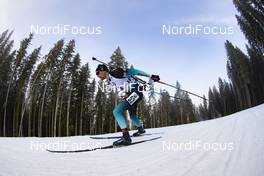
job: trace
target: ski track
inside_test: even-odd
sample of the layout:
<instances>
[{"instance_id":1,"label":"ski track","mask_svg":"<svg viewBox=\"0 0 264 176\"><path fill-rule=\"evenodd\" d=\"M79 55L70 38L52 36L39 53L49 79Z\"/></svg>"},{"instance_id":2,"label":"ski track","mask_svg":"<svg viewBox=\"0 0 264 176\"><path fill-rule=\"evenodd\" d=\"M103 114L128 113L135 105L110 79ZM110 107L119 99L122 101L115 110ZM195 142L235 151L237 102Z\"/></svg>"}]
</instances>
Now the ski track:
<instances>
[{"instance_id":1,"label":"ski track","mask_svg":"<svg viewBox=\"0 0 264 176\"><path fill-rule=\"evenodd\" d=\"M143 176L147 175L168 176L249 176L260 176L264 175L264 154L263 150L264 146L264 104L250 109L221 118L191 124L152 129L147 129L147 132L152 133L164 132L164 134L151 135L131 139L134 141L156 137L162 135L161 139L126 147L88 152L78 153L52 153L45 151L37 151L30 149L31 142L39 142L46 143L66 140L72 142L100 142L102 146L110 144L117 139L90 139L89 136L82 136L59 138L38 138L34 137L26 138L0 138L0 176L30 176L34 175L43 176L52 176L63 175L70 176L74 175L87 176L100 175L98 176L113 175L132 175ZM185 143L199 140L203 142L225 144L230 142L234 143L232 151L209 151L202 149L194 151L192 150L182 150L170 151L163 148L163 142L173 142L174 144ZM101 135L106 136L120 135L120 133Z\"/></svg>"}]
</instances>

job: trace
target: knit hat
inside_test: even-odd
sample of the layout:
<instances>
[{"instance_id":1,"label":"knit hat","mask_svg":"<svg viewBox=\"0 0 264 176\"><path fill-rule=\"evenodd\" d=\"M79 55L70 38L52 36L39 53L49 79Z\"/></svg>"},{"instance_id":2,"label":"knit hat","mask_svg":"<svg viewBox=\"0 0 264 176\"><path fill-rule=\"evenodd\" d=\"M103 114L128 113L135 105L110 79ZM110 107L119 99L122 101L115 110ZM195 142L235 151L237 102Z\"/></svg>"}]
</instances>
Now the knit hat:
<instances>
[{"instance_id":1,"label":"knit hat","mask_svg":"<svg viewBox=\"0 0 264 176\"><path fill-rule=\"evenodd\" d=\"M99 64L96 69L96 74L98 75L100 71L105 71L109 72L109 70L107 66L103 64Z\"/></svg>"}]
</instances>

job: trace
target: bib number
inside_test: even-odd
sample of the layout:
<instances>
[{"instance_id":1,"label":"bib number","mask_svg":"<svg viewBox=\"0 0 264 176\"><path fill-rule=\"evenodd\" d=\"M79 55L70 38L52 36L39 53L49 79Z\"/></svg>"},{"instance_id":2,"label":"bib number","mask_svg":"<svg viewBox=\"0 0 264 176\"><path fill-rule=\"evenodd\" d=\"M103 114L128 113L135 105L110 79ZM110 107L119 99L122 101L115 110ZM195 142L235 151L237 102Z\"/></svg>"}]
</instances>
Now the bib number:
<instances>
[{"instance_id":1,"label":"bib number","mask_svg":"<svg viewBox=\"0 0 264 176\"><path fill-rule=\"evenodd\" d=\"M129 95L126 99L126 100L131 106L140 98L138 94L135 92L133 92L133 93Z\"/></svg>"}]
</instances>

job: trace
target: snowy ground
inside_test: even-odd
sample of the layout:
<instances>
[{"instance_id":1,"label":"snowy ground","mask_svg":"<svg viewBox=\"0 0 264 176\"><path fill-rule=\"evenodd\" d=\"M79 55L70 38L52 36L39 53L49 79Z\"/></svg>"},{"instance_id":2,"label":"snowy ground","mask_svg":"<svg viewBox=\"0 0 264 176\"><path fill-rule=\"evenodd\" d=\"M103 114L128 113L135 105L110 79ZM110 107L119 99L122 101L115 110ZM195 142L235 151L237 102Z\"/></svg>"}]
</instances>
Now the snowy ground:
<instances>
[{"instance_id":1,"label":"snowy ground","mask_svg":"<svg viewBox=\"0 0 264 176\"><path fill-rule=\"evenodd\" d=\"M45 147L56 149L61 149L65 146L69 149L83 148L110 144L114 140L93 140L86 136L58 138L0 138L0 175L24 176L59 175L83 175L87 176L96 175L134 175L139 176L152 175L163 176L167 175L180 176L184 175L203 176L223 176L227 175L234 176L264 176L264 104L260 106L243 111L223 118L191 124L171 127L153 129L149 129L148 132L164 132L161 139L136 145L121 148L104 150L82 153L74 153L58 154L45 151ZM154 137L152 136L147 136L134 139L134 141Z\"/></svg>"}]
</instances>

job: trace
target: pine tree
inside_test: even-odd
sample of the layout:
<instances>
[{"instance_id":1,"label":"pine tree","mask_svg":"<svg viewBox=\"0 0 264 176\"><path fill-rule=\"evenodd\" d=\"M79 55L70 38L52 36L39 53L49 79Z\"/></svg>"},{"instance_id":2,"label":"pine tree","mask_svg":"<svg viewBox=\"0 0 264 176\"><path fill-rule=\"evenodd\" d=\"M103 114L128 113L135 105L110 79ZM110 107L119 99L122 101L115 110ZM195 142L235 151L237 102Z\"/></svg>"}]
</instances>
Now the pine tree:
<instances>
[{"instance_id":1,"label":"pine tree","mask_svg":"<svg viewBox=\"0 0 264 176\"><path fill-rule=\"evenodd\" d=\"M264 30L264 2L261 0L233 0L233 2L240 15L236 15L237 20L240 27L243 33L244 33L250 44L250 45L259 50L263 53L264 51L264 34L263 36Z\"/></svg>"},{"instance_id":2,"label":"pine tree","mask_svg":"<svg viewBox=\"0 0 264 176\"><path fill-rule=\"evenodd\" d=\"M183 99L183 92L181 90L181 86L179 82L177 80L176 85L176 91L174 95L173 105L175 109L176 117L175 115L176 120L176 124L178 125L183 124L183 105L181 100Z\"/></svg>"},{"instance_id":3,"label":"pine tree","mask_svg":"<svg viewBox=\"0 0 264 176\"><path fill-rule=\"evenodd\" d=\"M107 64L109 64L111 68L122 68L126 70L128 68L128 64L126 60L121 51L120 47L118 45L118 47L114 52L110 58L112 60Z\"/></svg>"},{"instance_id":4,"label":"pine tree","mask_svg":"<svg viewBox=\"0 0 264 176\"><path fill-rule=\"evenodd\" d=\"M16 51L12 51L14 41L9 39L11 38L12 32L10 32L7 30L3 32L0 37L0 136L4 135L2 134L4 126L3 124L7 124L3 122L4 120L4 104L8 88L8 85L9 79L12 74L12 67L11 67L15 57Z\"/></svg>"},{"instance_id":5,"label":"pine tree","mask_svg":"<svg viewBox=\"0 0 264 176\"><path fill-rule=\"evenodd\" d=\"M263 75L264 65L264 34L263 36L264 30L264 2L261 0L232 0L235 6L239 13L236 17L239 25L242 31L249 42L249 46L247 46L247 49L250 60L249 61L250 75L251 81L250 85L251 87L252 101L252 105L257 105L264 102L263 100L263 96L264 86L264 79Z\"/></svg>"},{"instance_id":6,"label":"pine tree","mask_svg":"<svg viewBox=\"0 0 264 176\"><path fill-rule=\"evenodd\" d=\"M150 113L151 112L150 105L148 105L145 97L143 96L142 100L140 101L138 105L138 109L137 113L140 118L141 116L141 119L142 123L145 128L151 128L152 126L151 118Z\"/></svg>"},{"instance_id":7,"label":"pine tree","mask_svg":"<svg viewBox=\"0 0 264 176\"><path fill-rule=\"evenodd\" d=\"M76 92L74 95L73 91L77 89L77 78L79 77L79 73L78 70L80 66L80 55L78 54L76 54L71 62L70 60L69 62L68 73L67 77L68 77L67 79L69 83L68 88L69 86L68 93L67 107L66 124L67 129L66 131L67 137L69 134L69 128L70 114L71 104L72 98L76 97ZM61 124L61 119L59 119L59 130L60 132ZM76 126L75 127L77 132L78 127ZM76 106L75 111L77 110L77 107ZM78 119L75 119L76 123ZM75 97L72 97L73 96Z\"/></svg>"},{"instance_id":8,"label":"pine tree","mask_svg":"<svg viewBox=\"0 0 264 176\"><path fill-rule=\"evenodd\" d=\"M158 104L160 112L159 115L160 113L160 120L161 124L160 124L162 127L167 126L171 123L170 122L171 102L169 95L170 94L166 91L160 91L160 98Z\"/></svg>"},{"instance_id":9,"label":"pine tree","mask_svg":"<svg viewBox=\"0 0 264 176\"><path fill-rule=\"evenodd\" d=\"M57 136L57 119L59 111L59 102L62 101L63 94L62 93L62 88L64 87L63 85L67 86L66 85L62 83L65 81L65 73L66 69L68 66L73 55L75 46L75 41L73 40L71 40L65 47L62 54L62 59L59 64L58 66L57 75L57 80L55 84L56 88L56 97L54 110L53 127L53 136ZM68 136L69 134L68 125L66 135Z\"/></svg>"},{"instance_id":10,"label":"pine tree","mask_svg":"<svg viewBox=\"0 0 264 176\"><path fill-rule=\"evenodd\" d=\"M103 132L103 128L104 124L103 124L105 117L105 109L106 101L107 101L105 92L99 87L95 98L95 109L96 115L95 113L95 118L92 122L95 127L94 128L95 134L101 134ZM99 85L101 87L103 87L103 82L101 81L100 80Z\"/></svg>"},{"instance_id":11,"label":"pine tree","mask_svg":"<svg viewBox=\"0 0 264 176\"><path fill-rule=\"evenodd\" d=\"M113 109L115 108L117 96L115 92L111 91L112 92L109 92L107 96L105 108L106 112L105 122L107 127L106 128L106 133L112 133L116 131L117 131L117 125L115 119L113 115Z\"/></svg>"},{"instance_id":12,"label":"pine tree","mask_svg":"<svg viewBox=\"0 0 264 176\"><path fill-rule=\"evenodd\" d=\"M34 113L41 108L37 108L40 106L41 98L42 93L41 93L44 82L44 77L43 79L45 72L45 65L42 61L37 67L37 68L33 74L29 84L29 93L27 99L28 104L24 104L29 106L28 109L28 115L30 119L28 123L28 136L37 136L37 129L38 125L36 124L38 119L38 116Z\"/></svg>"},{"instance_id":13,"label":"pine tree","mask_svg":"<svg viewBox=\"0 0 264 176\"><path fill-rule=\"evenodd\" d=\"M198 107L198 111L197 109L198 113L197 117L199 120L199 121L203 120L207 120L209 118L208 105L208 101L206 99L205 95L203 95L203 104L199 104Z\"/></svg>"},{"instance_id":14,"label":"pine tree","mask_svg":"<svg viewBox=\"0 0 264 176\"><path fill-rule=\"evenodd\" d=\"M94 79L92 83L89 82L90 74L90 69L88 63L87 63L80 68L80 70L78 74L79 76L74 78L76 81L76 91L74 91L75 96L73 104L75 104L76 105L72 108L77 110L79 111L75 114L78 114L78 119L79 123L77 123L76 129L79 135L80 134L89 134L90 130L89 131L90 125L90 120L93 116L93 110L94 106L93 103L95 88L95 81Z\"/></svg>"},{"instance_id":15,"label":"pine tree","mask_svg":"<svg viewBox=\"0 0 264 176\"><path fill-rule=\"evenodd\" d=\"M264 93L263 95L264 89L264 57L263 53L259 52L261 51L253 47L252 48L248 47L247 48L250 59L251 77L252 83L252 91L254 95L253 103L254 105L258 105L264 102Z\"/></svg>"},{"instance_id":16,"label":"pine tree","mask_svg":"<svg viewBox=\"0 0 264 176\"><path fill-rule=\"evenodd\" d=\"M35 125L37 128L37 132L38 136L43 136L43 135L47 136L49 134L49 130L48 128L52 125L50 124L51 114L50 116L53 106L52 100L55 95L53 89L53 82L58 78L56 73L58 62L59 64L59 58L61 57L63 48L64 42L63 40L59 40L49 52L45 57L45 62L40 65L37 69L33 75L33 78L31 83L32 87L32 100L36 99L37 102L39 102L39 106L35 106L34 113L35 111L39 112L38 117L39 118L35 120L39 123ZM42 133L45 128L45 134Z\"/></svg>"},{"instance_id":17,"label":"pine tree","mask_svg":"<svg viewBox=\"0 0 264 176\"><path fill-rule=\"evenodd\" d=\"M17 118L18 120L20 115L19 130L19 136L23 136L22 132L24 115L25 115L25 106L27 106L26 97L26 93L28 86L29 81L32 74L32 72L34 68L34 66L39 58L41 47L40 47L36 49L27 57L24 67L19 77L19 78L17 81L17 93L16 97L19 98L20 96L20 101L17 102L18 106L18 110L17 111L21 113L17 115L19 116Z\"/></svg>"},{"instance_id":18,"label":"pine tree","mask_svg":"<svg viewBox=\"0 0 264 176\"><path fill-rule=\"evenodd\" d=\"M18 77L17 73L21 70L21 66L20 66L22 61L26 56L27 55L27 51L26 51L33 37L33 34L30 34L28 38L26 38L21 42L19 50L17 51L13 65L12 72L10 77L8 81L8 86L7 91L5 97L4 106L3 125L3 136L6 136L6 123L7 109L9 102L9 98L10 92L12 95L14 91L15 93L15 86L13 83L14 81L15 83L18 78ZM17 119L13 118L13 135L16 135L17 125ZM8 109L10 110L8 114L9 116L10 117L14 115L12 112L14 110ZM14 100L10 102L15 102L15 100L13 99ZM13 105L10 106L13 107ZM11 97L13 98L15 97Z\"/></svg>"},{"instance_id":19,"label":"pine tree","mask_svg":"<svg viewBox=\"0 0 264 176\"><path fill-rule=\"evenodd\" d=\"M239 101L241 109L247 108L252 106L252 96L251 79L250 74L249 59L239 48L235 48L228 40L226 43L226 47L228 58L227 68L228 70L228 75L232 82L235 88Z\"/></svg>"}]
</instances>

